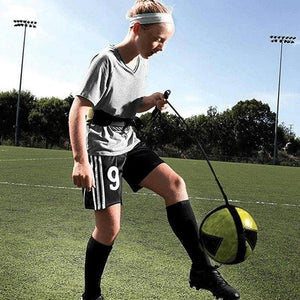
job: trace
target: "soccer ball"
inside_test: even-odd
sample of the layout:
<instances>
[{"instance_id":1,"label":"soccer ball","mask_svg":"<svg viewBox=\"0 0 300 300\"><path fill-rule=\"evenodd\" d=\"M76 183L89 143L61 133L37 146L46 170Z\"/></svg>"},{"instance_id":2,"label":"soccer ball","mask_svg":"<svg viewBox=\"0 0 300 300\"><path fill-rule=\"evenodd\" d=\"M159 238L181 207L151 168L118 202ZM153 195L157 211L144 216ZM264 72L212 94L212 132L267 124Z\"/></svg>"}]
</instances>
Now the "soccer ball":
<instances>
[{"instance_id":1,"label":"soccer ball","mask_svg":"<svg viewBox=\"0 0 300 300\"><path fill-rule=\"evenodd\" d=\"M256 245L258 228L252 216L242 208L230 205L224 205L215 209L206 215L200 226L199 234L200 242L206 253L214 260L222 264L237 264L242 262L248 258L252 253Z\"/></svg>"}]
</instances>

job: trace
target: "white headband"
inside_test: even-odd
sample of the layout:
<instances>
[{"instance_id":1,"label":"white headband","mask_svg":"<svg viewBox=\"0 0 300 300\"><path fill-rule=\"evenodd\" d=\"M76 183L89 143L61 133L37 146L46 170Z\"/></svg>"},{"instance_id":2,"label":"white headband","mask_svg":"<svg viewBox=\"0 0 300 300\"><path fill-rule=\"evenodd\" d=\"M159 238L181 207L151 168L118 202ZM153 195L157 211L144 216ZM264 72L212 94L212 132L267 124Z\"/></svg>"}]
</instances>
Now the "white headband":
<instances>
[{"instance_id":1,"label":"white headband","mask_svg":"<svg viewBox=\"0 0 300 300\"><path fill-rule=\"evenodd\" d=\"M171 23L173 24L174 22L171 14L167 13L145 13L143 14L139 14L133 17L129 18L130 22L130 27L131 27L136 23L145 24L164 23Z\"/></svg>"}]
</instances>

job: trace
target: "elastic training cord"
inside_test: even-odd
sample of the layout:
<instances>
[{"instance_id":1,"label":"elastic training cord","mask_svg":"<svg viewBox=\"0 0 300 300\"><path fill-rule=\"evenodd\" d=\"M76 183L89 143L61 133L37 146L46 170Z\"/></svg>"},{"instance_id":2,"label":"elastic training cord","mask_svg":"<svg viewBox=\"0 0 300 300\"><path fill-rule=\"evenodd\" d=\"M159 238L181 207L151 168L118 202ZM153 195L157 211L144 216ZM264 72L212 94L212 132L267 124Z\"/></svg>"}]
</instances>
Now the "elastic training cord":
<instances>
[{"instance_id":1,"label":"elastic training cord","mask_svg":"<svg viewBox=\"0 0 300 300\"><path fill-rule=\"evenodd\" d=\"M196 142L200 148L211 171L215 179L223 197L227 207L230 205L228 199L220 182L218 179L216 174L212 166L204 149L199 139L190 135L191 130L190 129L188 125L184 119L178 112L174 107L168 100L169 95L171 94L171 90L166 90L164 93L164 97L169 106L170 106L177 116L181 122L186 128L187 132L186 132L188 137L193 141L197 141ZM152 111L151 121L155 121L153 120L161 113L159 109L157 107Z\"/></svg>"}]
</instances>

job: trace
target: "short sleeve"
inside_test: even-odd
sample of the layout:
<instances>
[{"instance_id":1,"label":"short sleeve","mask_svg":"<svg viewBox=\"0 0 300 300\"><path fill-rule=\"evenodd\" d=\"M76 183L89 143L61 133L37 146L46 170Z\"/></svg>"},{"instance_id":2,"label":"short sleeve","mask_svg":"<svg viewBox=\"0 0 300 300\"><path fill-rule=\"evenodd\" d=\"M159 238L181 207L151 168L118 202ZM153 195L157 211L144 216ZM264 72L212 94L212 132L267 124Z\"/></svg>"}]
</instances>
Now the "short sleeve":
<instances>
[{"instance_id":1,"label":"short sleeve","mask_svg":"<svg viewBox=\"0 0 300 300\"><path fill-rule=\"evenodd\" d=\"M102 55L98 54L93 58L89 67L88 72L81 89L78 95L88 100L95 106L99 103L105 94L108 86L112 67L111 68L112 63L107 55Z\"/></svg>"}]
</instances>

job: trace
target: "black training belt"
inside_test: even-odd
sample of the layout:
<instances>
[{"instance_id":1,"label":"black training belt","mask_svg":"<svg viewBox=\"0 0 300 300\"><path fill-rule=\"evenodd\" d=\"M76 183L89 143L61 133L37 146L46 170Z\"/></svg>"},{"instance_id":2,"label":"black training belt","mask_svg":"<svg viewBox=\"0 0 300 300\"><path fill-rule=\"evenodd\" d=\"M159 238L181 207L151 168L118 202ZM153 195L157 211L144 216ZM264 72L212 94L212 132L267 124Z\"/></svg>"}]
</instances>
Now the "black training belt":
<instances>
[{"instance_id":1,"label":"black training belt","mask_svg":"<svg viewBox=\"0 0 300 300\"><path fill-rule=\"evenodd\" d=\"M141 129L143 125L141 120L137 117L131 118L123 118L111 115L102 110L96 110L95 109L94 114L92 119L88 120L88 124L93 124L101 126L106 126L111 125L118 126L122 126L125 128L129 126L134 126L137 130Z\"/></svg>"}]
</instances>

